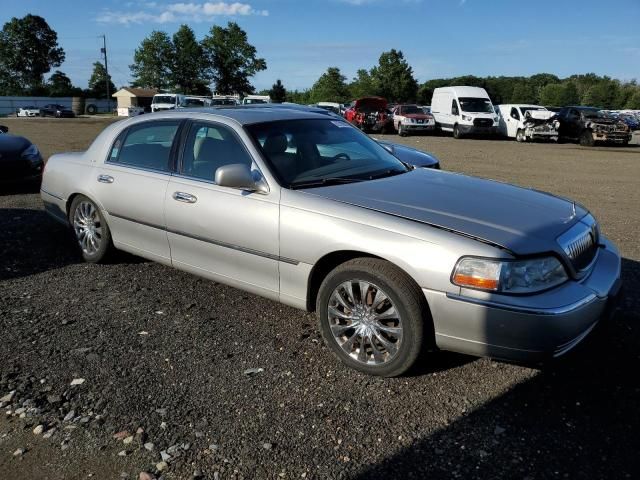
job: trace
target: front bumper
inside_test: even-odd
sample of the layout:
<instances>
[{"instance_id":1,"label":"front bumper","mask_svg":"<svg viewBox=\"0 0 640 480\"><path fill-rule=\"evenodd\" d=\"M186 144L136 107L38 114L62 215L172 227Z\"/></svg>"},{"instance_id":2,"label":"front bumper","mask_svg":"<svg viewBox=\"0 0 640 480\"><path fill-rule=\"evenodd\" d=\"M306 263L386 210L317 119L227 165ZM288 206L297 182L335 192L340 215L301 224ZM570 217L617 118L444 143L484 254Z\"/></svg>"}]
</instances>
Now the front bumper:
<instances>
[{"instance_id":1,"label":"front bumper","mask_svg":"<svg viewBox=\"0 0 640 480\"><path fill-rule=\"evenodd\" d=\"M458 294L436 292L423 289L433 315L437 346L442 349L480 356L485 356L529 363L541 362L566 353L587 336L600 320L614 310L621 286L621 258L615 246L602 236L602 241L597 259L590 274L580 281L569 281L559 287L539 294L527 296L510 296L495 294L473 296L462 291Z\"/></svg>"},{"instance_id":2,"label":"front bumper","mask_svg":"<svg viewBox=\"0 0 640 480\"><path fill-rule=\"evenodd\" d=\"M493 135L498 133L498 126L484 127L474 125L458 124L458 128L461 133L465 135L472 135L476 134L481 135Z\"/></svg>"},{"instance_id":3,"label":"front bumper","mask_svg":"<svg viewBox=\"0 0 640 480\"><path fill-rule=\"evenodd\" d=\"M402 127L404 131L411 132L420 132L435 131L435 122L432 121L431 123L402 123Z\"/></svg>"}]
</instances>

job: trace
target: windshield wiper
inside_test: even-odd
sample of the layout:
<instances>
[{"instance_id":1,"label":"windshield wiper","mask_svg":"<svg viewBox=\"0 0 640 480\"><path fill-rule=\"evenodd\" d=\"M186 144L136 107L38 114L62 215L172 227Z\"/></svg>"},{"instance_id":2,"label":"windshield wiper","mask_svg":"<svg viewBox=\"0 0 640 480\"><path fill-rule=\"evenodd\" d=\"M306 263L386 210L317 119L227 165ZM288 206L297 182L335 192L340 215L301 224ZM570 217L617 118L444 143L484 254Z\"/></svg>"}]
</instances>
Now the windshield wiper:
<instances>
[{"instance_id":1,"label":"windshield wiper","mask_svg":"<svg viewBox=\"0 0 640 480\"><path fill-rule=\"evenodd\" d=\"M322 179L306 181L296 182L290 184L290 188L294 189L319 187L332 185L345 184L358 182L365 181L362 179L353 178L335 177L322 178Z\"/></svg>"},{"instance_id":2,"label":"windshield wiper","mask_svg":"<svg viewBox=\"0 0 640 480\"><path fill-rule=\"evenodd\" d=\"M404 173L408 172L407 171L395 170L390 169L384 171L377 174L368 176L368 179L371 180L383 178L398 175Z\"/></svg>"}]
</instances>

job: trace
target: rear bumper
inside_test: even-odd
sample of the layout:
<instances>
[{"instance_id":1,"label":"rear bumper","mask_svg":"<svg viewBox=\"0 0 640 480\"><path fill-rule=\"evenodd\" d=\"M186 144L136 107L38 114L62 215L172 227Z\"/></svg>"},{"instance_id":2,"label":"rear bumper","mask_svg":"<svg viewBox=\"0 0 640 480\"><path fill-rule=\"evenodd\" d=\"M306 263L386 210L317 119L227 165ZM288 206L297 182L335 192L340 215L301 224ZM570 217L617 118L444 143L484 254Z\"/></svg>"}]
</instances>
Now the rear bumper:
<instances>
[{"instance_id":1,"label":"rear bumper","mask_svg":"<svg viewBox=\"0 0 640 480\"><path fill-rule=\"evenodd\" d=\"M540 294L524 297L489 295L482 299L459 294L450 294L423 290L431 308L436 332L436 343L439 348L480 356L486 356L520 362L533 363L541 362L564 354L581 342L595 327L600 320L609 316L614 311L621 288L620 272L621 260L616 248L604 238L597 261L588 277L579 282L569 281L562 286Z\"/></svg>"}]
</instances>

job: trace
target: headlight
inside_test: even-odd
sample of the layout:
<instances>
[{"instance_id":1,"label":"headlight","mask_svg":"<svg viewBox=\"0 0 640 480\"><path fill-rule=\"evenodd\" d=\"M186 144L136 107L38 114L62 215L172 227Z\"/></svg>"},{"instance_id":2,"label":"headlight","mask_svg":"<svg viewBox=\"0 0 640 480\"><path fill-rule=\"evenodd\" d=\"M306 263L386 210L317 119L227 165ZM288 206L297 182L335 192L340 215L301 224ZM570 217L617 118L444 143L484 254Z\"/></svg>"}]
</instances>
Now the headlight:
<instances>
[{"instance_id":1,"label":"headlight","mask_svg":"<svg viewBox=\"0 0 640 480\"><path fill-rule=\"evenodd\" d=\"M472 117L471 116L467 116L463 114L462 113L462 117L461 115L462 120L468 121L472 121Z\"/></svg>"},{"instance_id":2,"label":"headlight","mask_svg":"<svg viewBox=\"0 0 640 480\"><path fill-rule=\"evenodd\" d=\"M505 293L531 293L547 289L558 285L566 281L568 277L562 264L554 257L546 257L517 261L469 257L463 257L458 261L451 278L453 283L458 286Z\"/></svg>"},{"instance_id":3,"label":"headlight","mask_svg":"<svg viewBox=\"0 0 640 480\"><path fill-rule=\"evenodd\" d=\"M35 144L32 144L24 150L21 155L21 157L25 158L32 162L33 163L37 163L41 160L40 156L39 151Z\"/></svg>"}]
</instances>

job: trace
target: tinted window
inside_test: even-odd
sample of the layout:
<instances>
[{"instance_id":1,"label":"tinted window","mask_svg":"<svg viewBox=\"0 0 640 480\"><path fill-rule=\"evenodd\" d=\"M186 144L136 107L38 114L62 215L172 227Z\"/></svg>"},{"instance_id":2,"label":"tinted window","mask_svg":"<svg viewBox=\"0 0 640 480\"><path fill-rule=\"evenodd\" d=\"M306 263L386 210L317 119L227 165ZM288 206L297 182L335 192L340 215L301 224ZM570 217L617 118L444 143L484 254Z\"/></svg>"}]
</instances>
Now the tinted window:
<instances>
[{"instance_id":1,"label":"tinted window","mask_svg":"<svg viewBox=\"0 0 640 480\"><path fill-rule=\"evenodd\" d=\"M124 137L119 137L112 148L109 160L120 164L149 169L164 171L168 171L171 147L178 128L178 122L153 122L134 126L126 132Z\"/></svg>"},{"instance_id":2,"label":"tinted window","mask_svg":"<svg viewBox=\"0 0 640 480\"><path fill-rule=\"evenodd\" d=\"M518 110L514 107L512 107L510 114L512 118L513 118L519 121L520 117Z\"/></svg>"},{"instance_id":3,"label":"tinted window","mask_svg":"<svg viewBox=\"0 0 640 480\"><path fill-rule=\"evenodd\" d=\"M222 166L232 164L244 164L251 167L252 159L236 135L228 128L217 124L201 123L194 123L190 129L184 149L181 173L186 176L192 177L209 181L215 181L215 171Z\"/></svg>"},{"instance_id":4,"label":"tinted window","mask_svg":"<svg viewBox=\"0 0 640 480\"><path fill-rule=\"evenodd\" d=\"M460 114L459 113L459 111L457 103L455 99L453 101L452 99L451 114L456 115Z\"/></svg>"}]
</instances>

